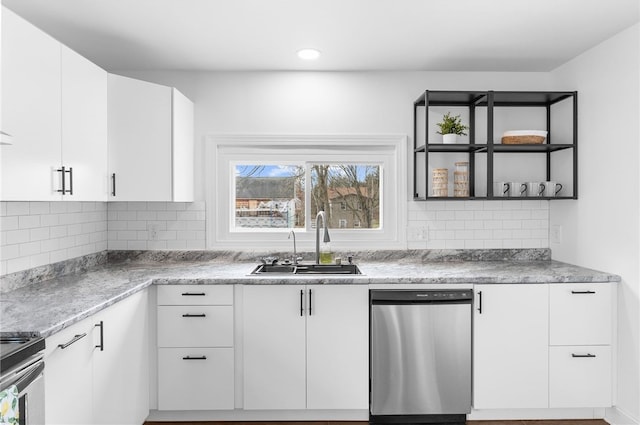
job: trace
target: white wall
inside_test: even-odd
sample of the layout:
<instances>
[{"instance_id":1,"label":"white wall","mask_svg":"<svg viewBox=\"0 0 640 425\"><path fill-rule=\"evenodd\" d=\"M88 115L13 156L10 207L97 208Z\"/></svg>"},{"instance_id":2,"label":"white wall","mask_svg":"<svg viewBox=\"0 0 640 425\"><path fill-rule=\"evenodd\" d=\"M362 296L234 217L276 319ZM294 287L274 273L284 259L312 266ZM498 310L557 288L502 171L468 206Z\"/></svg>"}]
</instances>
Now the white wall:
<instances>
[{"instance_id":1,"label":"white wall","mask_svg":"<svg viewBox=\"0 0 640 425\"><path fill-rule=\"evenodd\" d=\"M579 200L569 202L552 202L550 208L550 226L562 226L562 243L551 243L553 258L584 266L619 274L623 279L618 289L618 362L617 407L638 422L640 417L639 366L639 298L640 288L639 185L640 131L639 127L640 25L636 25L584 53L551 73L558 89L579 91Z\"/></svg>"},{"instance_id":2,"label":"white wall","mask_svg":"<svg viewBox=\"0 0 640 425\"><path fill-rule=\"evenodd\" d=\"M114 71L121 74L162 84L175 86L195 103L196 165L196 200L205 200L203 140L205 136L218 133L295 134L359 133L364 134L387 133L413 135L413 101L425 90L547 90L552 86L549 73L407 72L210 72ZM408 248L533 248L548 247L548 228L547 205L503 202L446 205L442 203L429 214L425 206L410 201L410 220L407 224ZM468 217L471 212L448 217L448 224L434 220L437 208L475 210L479 205L487 211L474 216L490 216L493 227L485 228L484 221ZM406 170L407 181L412 181L412 168ZM513 223L522 216L525 221ZM411 156L408 163L414 162Z\"/></svg>"},{"instance_id":3,"label":"white wall","mask_svg":"<svg viewBox=\"0 0 640 425\"><path fill-rule=\"evenodd\" d=\"M158 83L175 86L195 103L196 157L202 159L202 142L207 134L222 133L312 134L317 133L399 133L412 135L413 101L425 90L545 90L550 88L551 81L549 73L445 72L204 72L114 71L117 73ZM196 163L196 200L205 200L203 164Z\"/></svg>"}]
</instances>

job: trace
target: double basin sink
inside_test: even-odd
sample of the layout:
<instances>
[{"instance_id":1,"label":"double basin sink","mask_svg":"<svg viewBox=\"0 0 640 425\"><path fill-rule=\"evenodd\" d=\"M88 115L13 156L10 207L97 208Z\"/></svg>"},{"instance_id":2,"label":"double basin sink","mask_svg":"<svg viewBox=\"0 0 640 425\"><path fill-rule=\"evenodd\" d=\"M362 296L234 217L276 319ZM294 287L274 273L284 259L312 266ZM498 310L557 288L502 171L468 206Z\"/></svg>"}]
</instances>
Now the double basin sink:
<instances>
[{"instance_id":1,"label":"double basin sink","mask_svg":"<svg viewBox=\"0 0 640 425\"><path fill-rule=\"evenodd\" d=\"M357 265L353 264L267 264L260 264L250 273L253 275L270 275L274 274L305 275L341 274L348 275L362 274Z\"/></svg>"}]
</instances>

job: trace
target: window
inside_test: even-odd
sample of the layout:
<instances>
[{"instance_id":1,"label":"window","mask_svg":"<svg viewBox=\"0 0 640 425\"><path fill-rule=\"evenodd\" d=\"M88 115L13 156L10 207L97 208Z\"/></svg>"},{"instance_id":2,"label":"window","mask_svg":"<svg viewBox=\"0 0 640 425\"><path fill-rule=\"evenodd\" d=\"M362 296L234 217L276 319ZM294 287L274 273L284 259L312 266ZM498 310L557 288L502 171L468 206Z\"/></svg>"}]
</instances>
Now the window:
<instances>
[{"instance_id":1,"label":"window","mask_svg":"<svg viewBox=\"0 0 640 425\"><path fill-rule=\"evenodd\" d=\"M284 136L224 135L207 137L205 161L207 204L207 248L212 249L248 249L258 251L270 251L292 248L292 242L286 238L290 230L296 231L299 250L311 250L314 246L316 214L321 210L325 211L334 249L404 248L406 227L406 136Z\"/></svg>"},{"instance_id":2,"label":"window","mask_svg":"<svg viewBox=\"0 0 640 425\"><path fill-rule=\"evenodd\" d=\"M325 211L329 228L347 228L347 219L357 219L362 223L361 228L372 229L380 228L381 219L380 208L380 177L383 167L379 164L340 164L316 163L305 161L294 165L280 164L232 164L231 172L235 177L235 196L232 202L235 206L233 230L250 229L257 231L262 229L285 228L297 229L306 227L305 216L315 217L319 211ZM334 211L330 206L338 202L341 209ZM309 202L306 201L306 192L310 193Z\"/></svg>"}]
</instances>

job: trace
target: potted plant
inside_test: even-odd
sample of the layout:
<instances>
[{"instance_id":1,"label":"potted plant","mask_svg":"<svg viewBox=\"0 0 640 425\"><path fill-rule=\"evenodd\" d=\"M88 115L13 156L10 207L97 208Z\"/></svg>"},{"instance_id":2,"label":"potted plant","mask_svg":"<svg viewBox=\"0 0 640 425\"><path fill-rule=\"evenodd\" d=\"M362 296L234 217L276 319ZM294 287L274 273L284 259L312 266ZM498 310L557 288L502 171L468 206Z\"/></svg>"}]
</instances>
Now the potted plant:
<instances>
[{"instance_id":1,"label":"potted plant","mask_svg":"<svg viewBox=\"0 0 640 425\"><path fill-rule=\"evenodd\" d=\"M435 124L441 129L437 133L443 135L443 143L448 144L455 144L457 141L457 135L466 135L465 131L469 129L469 127L462 124L460 116L461 115L451 116L450 112L447 112L443 117L442 122Z\"/></svg>"}]
</instances>

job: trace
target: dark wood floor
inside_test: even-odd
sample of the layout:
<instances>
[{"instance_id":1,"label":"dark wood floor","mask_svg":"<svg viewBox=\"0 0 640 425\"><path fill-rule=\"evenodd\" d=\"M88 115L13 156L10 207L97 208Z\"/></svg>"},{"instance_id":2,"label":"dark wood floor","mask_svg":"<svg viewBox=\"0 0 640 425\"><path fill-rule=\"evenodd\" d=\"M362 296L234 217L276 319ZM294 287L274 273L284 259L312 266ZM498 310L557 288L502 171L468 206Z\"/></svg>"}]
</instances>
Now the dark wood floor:
<instances>
[{"instance_id":1,"label":"dark wood floor","mask_svg":"<svg viewBox=\"0 0 640 425\"><path fill-rule=\"evenodd\" d=\"M250 422L213 421L211 422L145 422L145 425L368 425L368 421L332 421L284 422L258 422L260 421ZM468 421L467 425L609 425L606 421L598 419L593 420L519 420L497 421Z\"/></svg>"}]
</instances>

